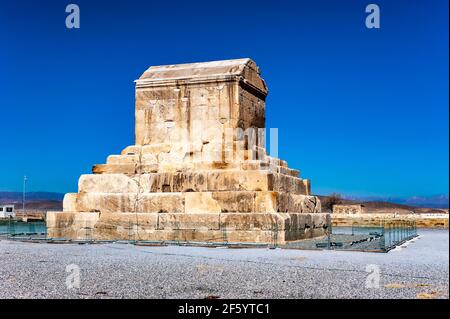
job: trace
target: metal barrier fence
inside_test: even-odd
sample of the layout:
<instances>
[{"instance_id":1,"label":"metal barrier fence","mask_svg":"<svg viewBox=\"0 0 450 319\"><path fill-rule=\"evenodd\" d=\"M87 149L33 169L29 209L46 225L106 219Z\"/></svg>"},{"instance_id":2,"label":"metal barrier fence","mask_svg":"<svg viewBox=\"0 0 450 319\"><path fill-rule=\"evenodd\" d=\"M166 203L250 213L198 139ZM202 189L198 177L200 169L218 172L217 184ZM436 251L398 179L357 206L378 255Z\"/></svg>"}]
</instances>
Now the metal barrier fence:
<instances>
[{"instance_id":1,"label":"metal barrier fence","mask_svg":"<svg viewBox=\"0 0 450 319\"><path fill-rule=\"evenodd\" d=\"M347 250L377 251L386 252L417 236L417 229L415 221L391 220L382 220L378 223L365 224L360 222L354 224L350 227L334 227L332 233L327 237L332 237L332 240L327 239L332 242L340 241L340 245L335 245Z\"/></svg>"},{"instance_id":2,"label":"metal barrier fence","mask_svg":"<svg viewBox=\"0 0 450 319\"><path fill-rule=\"evenodd\" d=\"M223 235L223 243L217 238L208 242L170 241L153 241L139 240L132 231L134 227L130 224L129 229L128 240L94 240L91 227L84 229L86 238L78 240L70 240L66 238L48 238L47 235L45 222L24 222L13 220L9 220L0 224L0 236L6 236L7 238L21 240L61 242L81 242L88 243L95 242L99 243L104 242L117 242L134 244L139 245L186 245L209 246L246 247L262 247L294 249L324 249L386 252L410 239L414 238L417 234L417 230L416 223L412 221L388 220L379 221L379 225L359 223L355 223L350 227L333 227L328 224L327 234L324 236L281 244L278 240L278 228L274 225L273 230L272 242L267 244L255 243L232 243L227 241L226 230Z\"/></svg>"},{"instance_id":3,"label":"metal barrier fence","mask_svg":"<svg viewBox=\"0 0 450 319\"><path fill-rule=\"evenodd\" d=\"M40 221L34 222L25 222L10 219L10 220L0 222L0 236L6 236L7 238L25 236L32 236L38 238L46 238L47 234L45 222Z\"/></svg>"},{"instance_id":4,"label":"metal barrier fence","mask_svg":"<svg viewBox=\"0 0 450 319\"><path fill-rule=\"evenodd\" d=\"M293 242L289 242L279 247L290 249L317 249L340 250L366 251L375 252L386 252L417 236L417 229L415 221L387 220L381 220L378 224L363 222L353 223L352 226L336 226L328 225L326 236Z\"/></svg>"},{"instance_id":5,"label":"metal barrier fence","mask_svg":"<svg viewBox=\"0 0 450 319\"><path fill-rule=\"evenodd\" d=\"M388 221L383 221L382 227L383 231L382 244L385 250L388 250L416 236L417 236L417 230L416 223L412 221L400 221L396 222Z\"/></svg>"}]
</instances>

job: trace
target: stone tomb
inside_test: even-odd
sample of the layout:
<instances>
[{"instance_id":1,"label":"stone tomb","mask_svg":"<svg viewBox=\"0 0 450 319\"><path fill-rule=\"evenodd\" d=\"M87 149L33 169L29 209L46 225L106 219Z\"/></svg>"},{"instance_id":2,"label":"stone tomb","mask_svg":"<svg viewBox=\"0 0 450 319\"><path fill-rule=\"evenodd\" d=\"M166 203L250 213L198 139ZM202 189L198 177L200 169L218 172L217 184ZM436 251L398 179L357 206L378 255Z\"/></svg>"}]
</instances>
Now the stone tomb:
<instances>
[{"instance_id":1,"label":"stone tomb","mask_svg":"<svg viewBox=\"0 0 450 319\"><path fill-rule=\"evenodd\" d=\"M256 64L250 58L222 61L150 67L136 82L135 125L135 144L127 147L118 155L110 155L105 164L94 165L93 174L83 175L79 178L78 193L65 194L62 212L47 212L48 237L62 237L76 239L101 239L177 241L280 243L323 235L330 221L328 214L322 214L319 198L311 195L309 180L301 178L298 170L290 169L285 161L269 156L265 150L265 100L268 90Z\"/></svg>"}]
</instances>

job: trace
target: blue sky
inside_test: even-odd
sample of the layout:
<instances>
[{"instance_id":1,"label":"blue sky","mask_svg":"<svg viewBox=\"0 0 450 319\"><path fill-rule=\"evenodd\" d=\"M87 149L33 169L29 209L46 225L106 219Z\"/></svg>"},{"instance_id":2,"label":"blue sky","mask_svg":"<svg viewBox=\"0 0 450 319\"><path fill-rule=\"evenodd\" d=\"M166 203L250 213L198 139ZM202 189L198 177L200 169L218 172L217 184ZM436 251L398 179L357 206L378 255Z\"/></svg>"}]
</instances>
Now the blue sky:
<instances>
[{"instance_id":1,"label":"blue sky","mask_svg":"<svg viewBox=\"0 0 450 319\"><path fill-rule=\"evenodd\" d=\"M335 191L348 195L421 196L448 193L448 0L346 1L182 1L74 1L81 9L81 28L73 31L65 28L65 8L69 1L26 1L0 1L0 107L2 120L0 138L0 191L21 190L23 174L29 175L29 190L66 192L76 191L79 174L89 173L93 164L104 163L108 154L117 154L134 140L134 80L151 65L252 57L260 67L270 90L266 109L267 127L279 127L279 155L312 181L313 192L323 194ZM381 29L365 28L365 5L375 3L381 7Z\"/></svg>"}]
</instances>

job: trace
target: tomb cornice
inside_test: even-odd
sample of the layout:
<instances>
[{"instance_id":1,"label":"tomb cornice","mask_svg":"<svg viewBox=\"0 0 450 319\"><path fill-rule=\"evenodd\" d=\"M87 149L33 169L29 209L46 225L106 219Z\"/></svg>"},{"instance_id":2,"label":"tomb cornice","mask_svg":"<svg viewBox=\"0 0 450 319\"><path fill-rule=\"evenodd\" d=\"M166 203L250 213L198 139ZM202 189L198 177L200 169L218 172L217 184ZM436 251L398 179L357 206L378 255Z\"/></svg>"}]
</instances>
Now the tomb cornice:
<instances>
[{"instance_id":1,"label":"tomb cornice","mask_svg":"<svg viewBox=\"0 0 450 319\"><path fill-rule=\"evenodd\" d=\"M267 90L262 90L258 87L254 85L244 77L239 75L222 75L220 76L211 76L205 77L191 78L187 79L182 77L168 80L160 79L139 79L134 81L137 89L160 87L169 87L173 86L175 88L185 85L200 85L215 84L228 82L234 82L239 83L242 87L247 89L257 94L264 99L267 96L268 92Z\"/></svg>"}]
</instances>

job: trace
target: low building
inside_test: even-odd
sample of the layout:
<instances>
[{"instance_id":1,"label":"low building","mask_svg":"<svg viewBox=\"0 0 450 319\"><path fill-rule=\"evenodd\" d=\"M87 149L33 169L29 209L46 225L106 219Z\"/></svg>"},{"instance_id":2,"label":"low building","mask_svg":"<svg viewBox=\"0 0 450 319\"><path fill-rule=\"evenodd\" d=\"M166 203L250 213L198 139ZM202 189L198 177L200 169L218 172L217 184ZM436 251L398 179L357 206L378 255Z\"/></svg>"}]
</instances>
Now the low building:
<instances>
[{"instance_id":1,"label":"low building","mask_svg":"<svg viewBox=\"0 0 450 319\"><path fill-rule=\"evenodd\" d=\"M366 211L364 205L358 204L344 205L341 204L337 205L333 205L333 214L345 214L352 215L366 213Z\"/></svg>"},{"instance_id":2,"label":"low building","mask_svg":"<svg viewBox=\"0 0 450 319\"><path fill-rule=\"evenodd\" d=\"M15 217L14 205L2 205L4 206L0 206L0 218L4 218Z\"/></svg>"}]
</instances>

